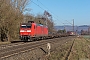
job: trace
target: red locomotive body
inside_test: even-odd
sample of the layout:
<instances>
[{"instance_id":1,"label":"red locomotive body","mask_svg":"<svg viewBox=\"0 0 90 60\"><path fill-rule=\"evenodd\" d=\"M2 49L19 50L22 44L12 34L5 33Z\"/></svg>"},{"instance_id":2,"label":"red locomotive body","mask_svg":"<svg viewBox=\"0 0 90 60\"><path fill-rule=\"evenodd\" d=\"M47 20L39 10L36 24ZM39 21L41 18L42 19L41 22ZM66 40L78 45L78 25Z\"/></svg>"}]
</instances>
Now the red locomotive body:
<instances>
[{"instance_id":1,"label":"red locomotive body","mask_svg":"<svg viewBox=\"0 0 90 60\"><path fill-rule=\"evenodd\" d=\"M43 37L48 35L48 27L40 24L37 24L31 21L31 22L26 23L22 23L20 27L20 39L23 40L27 40L34 37Z\"/></svg>"},{"instance_id":2,"label":"red locomotive body","mask_svg":"<svg viewBox=\"0 0 90 60\"><path fill-rule=\"evenodd\" d=\"M71 36L77 35L76 34L76 32L70 31L68 31L67 34Z\"/></svg>"}]
</instances>

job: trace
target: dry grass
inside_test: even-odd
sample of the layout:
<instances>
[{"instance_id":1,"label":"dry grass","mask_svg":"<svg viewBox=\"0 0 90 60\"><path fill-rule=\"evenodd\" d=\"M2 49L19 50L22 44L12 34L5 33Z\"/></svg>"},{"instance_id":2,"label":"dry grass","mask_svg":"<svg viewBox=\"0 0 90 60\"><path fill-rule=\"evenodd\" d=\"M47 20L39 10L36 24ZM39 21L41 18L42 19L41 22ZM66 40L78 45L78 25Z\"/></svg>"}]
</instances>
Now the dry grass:
<instances>
[{"instance_id":1,"label":"dry grass","mask_svg":"<svg viewBox=\"0 0 90 60\"><path fill-rule=\"evenodd\" d=\"M68 58L68 60L89 60L90 58L90 39L80 38L75 38L74 44L70 53L70 54ZM67 55L68 50L72 43L72 41L68 41L70 42L65 43L57 48L56 49L55 51L51 53L51 55L48 60L65 60L65 56Z\"/></svg>"},{"instance_id":2,"label":"dry grass","mask_svg":"<svg viewBox=\"0 0 90 60\"><path fill-rule=\"evenodd\" d=\"M0 42L0 45L7 44L11 43L9 42Z\"/></svg>"},{"instance_id":3,"label":"dry grass","mask_svg":"<svg viewBox=\"0 0 90 60\"><path fill-rule=\"evenodd\" d=\"M89 46L90 44L90 40L87 41L86 39L82 38L77 38L75 41L74 45L72 49L71 53L69 57L69 60L83 60L81 59L89 60L90 58L90 50Z\"/></svg>"},{"instance_id":4,"label":"dry grass","mask_svg":"<svg viewBox=\"0 0 90 60\"><path fill-rule=\"evenodd\" d=\"M48 60L64 60L67 54L69 49L72 44L73 40L71 42L71 40L61 45L52 52L51 55Z\"/></svg>"}]
</instances>

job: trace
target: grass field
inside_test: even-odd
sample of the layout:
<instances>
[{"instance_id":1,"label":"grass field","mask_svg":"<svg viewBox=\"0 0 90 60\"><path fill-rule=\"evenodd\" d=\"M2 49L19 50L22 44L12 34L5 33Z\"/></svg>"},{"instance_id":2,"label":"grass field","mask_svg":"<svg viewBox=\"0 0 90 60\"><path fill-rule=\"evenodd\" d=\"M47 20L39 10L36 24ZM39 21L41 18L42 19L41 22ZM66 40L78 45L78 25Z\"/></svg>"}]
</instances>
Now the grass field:
<instances>
[{"instance_id":1,"label":"grass field","mask_svg":"<svg viewBox=\"0 0 90 60\"><path fill-rule=\"evenodd\" d=\"M88 36L83 36L81 37L76 37L72 48L67 60L90 60L90 37ZM49 58L49 60L66 60L65 57L67 54L68 50L72 43L72 41L70 41L66 43L61 46L60 46L57 48L56 49L54 52L52 52Z\"/></svg>"},{"instance_id":2,"label":"grass field","mask_svg":"<svg viewBox=\"0 0 90 60\"><path fill-rule=\"evenodd\" d=\"M69 57L69 60L89 60L90 58L90 40L88 39L85 38L87 37L83 38L76 38L75 43L74 41L74 45L72 49L71 53Z\"/></svg>"}]
</instances>

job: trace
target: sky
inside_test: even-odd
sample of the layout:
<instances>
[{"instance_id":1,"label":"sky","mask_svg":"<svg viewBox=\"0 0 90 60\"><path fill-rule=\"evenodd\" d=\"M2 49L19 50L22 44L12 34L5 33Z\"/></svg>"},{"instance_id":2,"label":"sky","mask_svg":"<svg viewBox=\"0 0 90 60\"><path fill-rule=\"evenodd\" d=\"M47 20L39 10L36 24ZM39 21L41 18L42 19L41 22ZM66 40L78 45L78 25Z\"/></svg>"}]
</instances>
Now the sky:
<instances>
[{"instance_id":1,"label":"sky","mask_svg":"<svg viewBox=\"0 0 90 60\"><path fill-rule=\"evenodd\" d=\"M45 10L49 12L52 16L54 22L56 26L67 25L72 25L73 21L74 18L74 25L80 26L81 25L90 25L90 0L32 0L27 6L27 8L30 8L32 10L29 12L27 12L35 15L39 14L43 14Z\"/></svg>"}]
</instances>

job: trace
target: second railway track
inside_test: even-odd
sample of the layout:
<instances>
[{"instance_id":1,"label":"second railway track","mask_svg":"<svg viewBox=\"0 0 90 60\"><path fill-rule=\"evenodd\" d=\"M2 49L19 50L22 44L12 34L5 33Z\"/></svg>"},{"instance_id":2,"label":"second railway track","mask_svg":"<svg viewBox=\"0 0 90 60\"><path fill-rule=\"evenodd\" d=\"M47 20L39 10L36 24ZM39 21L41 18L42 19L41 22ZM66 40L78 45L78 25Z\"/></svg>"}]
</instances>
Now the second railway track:
<instances>
[{"instance_id":1,"label":"second railway track","mask_svg":"<svg viewBox=\"0 0 90 60\"><path fill-rule=\"evenodd\" d=\"M47 44L48 43L53 43L51 44L56 43L59 41L63 41L65 41L60 44L62 44L67 41L69 40L64 40L68 38L69 37L63 37L61 38L55 38L55 41L54 39L44 40L34 42L20 43L19 44L17 43L13 45L14 44L7 45L5 48L1 49L0 50L0 59L4 59L15 55L29 51L33 50ZM60 39L61 40L59 40L59 39ZM8 46L9 46L9 47L8 48Z\"/></svg>"}]
</instances>

